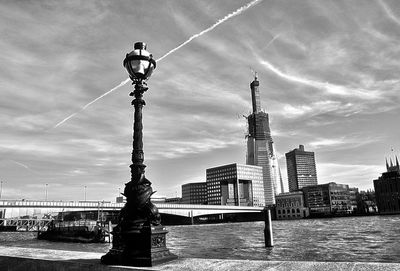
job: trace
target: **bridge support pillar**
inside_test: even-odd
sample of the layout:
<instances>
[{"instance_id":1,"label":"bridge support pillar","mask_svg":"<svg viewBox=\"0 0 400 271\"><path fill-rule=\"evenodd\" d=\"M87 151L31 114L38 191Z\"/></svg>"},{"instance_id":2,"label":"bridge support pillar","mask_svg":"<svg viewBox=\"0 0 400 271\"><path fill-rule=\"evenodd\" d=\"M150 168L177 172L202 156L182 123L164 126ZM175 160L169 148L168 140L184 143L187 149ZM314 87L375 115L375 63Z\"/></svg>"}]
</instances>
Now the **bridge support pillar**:
<instances>
[{"instance_id":1,"label":"bridge support pillar","mask_svg":"<svg viewBox=\"0 0 400 271\"><path fill-rule=\"evenodd\" d=\"M264 237L265 239L265 247L272 247L274 246L273 241L272 225L271 216L271 210L266 207L265 209L264 207L265 221Z\"/></svg>"}]
</instances>

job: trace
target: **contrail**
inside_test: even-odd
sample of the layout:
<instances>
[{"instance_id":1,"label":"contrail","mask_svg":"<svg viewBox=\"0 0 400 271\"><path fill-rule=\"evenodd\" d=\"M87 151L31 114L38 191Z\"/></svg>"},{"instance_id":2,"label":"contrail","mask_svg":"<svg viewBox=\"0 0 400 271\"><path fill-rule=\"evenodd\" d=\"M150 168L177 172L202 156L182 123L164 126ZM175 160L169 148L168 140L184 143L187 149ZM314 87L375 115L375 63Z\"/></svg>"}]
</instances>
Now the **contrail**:
<instances>
[{"instance_id":1,"label":"contrail","mask_svg":"<svg viewBox=\"0 0 400 271\"><path fill-rule=\"evenodd\" d=\"M252 6L263 0L254 0L246 5L239 8L235 11L227 15L223 18L218 20L218 21L208 28L204 30L199 33L192 36L187 40L168 52L155 61L157 62L162 61L164 58L178 50L195 39L203 35L212 30L219 25L223 23L229 19L240 14ZM123 86L131 80L129 78L123 81L117 86L90 102L84 106L78 111L70 115L55 125L51 129L57 128L58 127L79 113L83 111L92 104L109 94L115 90ZM269 43L272 43L273 39L272 41Z\"/></svg>"},{"instance_id":2,"label":"contrail","mask_svg":"<svg viewBox=\"0 0 400 271\"><path fill-rule=\"evenodd\" d=\"M367 100L377 99L381 97L380 91L376 90L367 90L358 88L354 88L345 86L332 84L328 82L322 82L310 79L303 77L290 74L282 71L274 66L269 62L265 60L260 60L259 62L272 72L278 76L289 81L306 85L310 86L315 88L324 90L331 94L342 96L352 96Z\"/></svg>"},{"instance_id":3,"label":"contrail","mask_svg":"<svg viewBox=\"0 0 400 271\"><path fill-rule=\"evenodd\" d=\"M264 48L265 49L267 49L274 41L280 37L283 33L280 33L278 34L271 39Z\"/></svg>"},{"instance_id":4,"label":"contrail","mask_svg":"<svg viewBox=\"0 0 400 271\"><path fill-rule=\"evenodd\" d=\"M14 160L9 160L12 161L14 163L27 169L28 169L30 168L26 165L21 163Z\"/></svg>"},{"instance_id":5,"label":"contrail","mask_svg":"<svg viewBox=\"0 0 400 271\"><path fill-rule=\"evenodd\" d=\"M157 61L161 61L161 60L177 50L181 48L190 42L194 39L199 37L208 32L212 30L219 25L231 18L240 14L252 6L263 0L254 0L246 5L237 9L237 10L227 15L223 18L219 20L211 26L208 28L204 30L199 33L192 36L187 40L175 48L166 53L166 54L157 60Z\"/></svg>"},{"instance_id":6,"label":"contrail","mask_svg":"<svg viewBox=\"0 0 400 271\"><path fill-rule=\"evenodd\" d=\"M393 12L389 6L387 6L385 2L381 0L380 0L377 2L381 5L385 12L388 16L391 19L396 23L399 25L400 25L400 21L399 19Z\"/></svg>"},{"instance_id":7,"label":"contrail","mask_svg":"<svg viewBox=\"0 0 400 271\"><path fill-rule=\"evenodd\" d=\"M31 168L24 164L16 161L14 160L8 160L26 169L27 170L36 174L40 174L39 173L31 169Z\"/></svg>"},{"instance_id":8,"label":"contrail","mask_svg":"<svg viewBox=\"0 0 400 271\"><path fill-rule=\"evenodd\" d=\"M115 90L123 86L129 82L130 80L130 78L127 79L123 81L118 85L100 96L92 101L88 103L84 106L78 111L70 115L58 123L51 129L56 128L61 125L68 120L84 110L92 104L94 103L105 96L109 94Z\"/></svg>"}]
</instances>

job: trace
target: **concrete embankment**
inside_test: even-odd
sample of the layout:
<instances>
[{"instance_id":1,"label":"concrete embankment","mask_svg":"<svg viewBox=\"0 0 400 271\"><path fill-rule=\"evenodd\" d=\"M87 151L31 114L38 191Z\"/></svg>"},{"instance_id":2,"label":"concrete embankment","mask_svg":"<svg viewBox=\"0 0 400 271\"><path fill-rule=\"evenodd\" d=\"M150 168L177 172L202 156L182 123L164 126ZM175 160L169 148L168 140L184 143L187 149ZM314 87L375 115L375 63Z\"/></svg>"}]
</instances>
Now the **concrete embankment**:
<instances>
[{"instance_id":1,"label":"concrete embankment","mask_svg":"<svg viewBox=\"0 0 400 271\"><path fill-rule=\"evenodd\" d=\"M164 264L149 268L124 267L120 266L107 266L100 264L100 258L103 254L97 253L28 248L10 247L0 246L0 271L7 271L81 271L99 271L154 270L200 271L205 270L231 271L236 270L247 270L251 271L260 270L319 270L366 271L382 270L383 271L400 270L400 263L349 262L314 262L292 261L265 261L243 260L210 259L192 258L181 258Z\"/></svg>"}]
</instances>

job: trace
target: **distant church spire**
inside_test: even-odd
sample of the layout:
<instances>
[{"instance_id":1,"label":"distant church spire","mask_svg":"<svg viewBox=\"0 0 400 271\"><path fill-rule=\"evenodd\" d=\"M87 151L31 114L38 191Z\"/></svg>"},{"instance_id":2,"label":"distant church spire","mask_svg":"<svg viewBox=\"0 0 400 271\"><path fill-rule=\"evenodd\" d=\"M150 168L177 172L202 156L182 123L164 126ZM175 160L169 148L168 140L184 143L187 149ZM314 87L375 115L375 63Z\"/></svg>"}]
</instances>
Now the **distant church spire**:
<instances>
[{"instance_id":1,"label":"distant church spire","mask_svg":"<svg viewBox=\"0 0 400 271\"><path fill-rule=\"evenodd\" d=\"M396 165L398 169L399 167L399 162L396 154Z\"/></svg>"},{"instance_id":2,"label":"distant church spire","mask_svg":"<svg viewBox=\"0 0 400 271\"><path fill-rule=\"evenodd\" d=\"M386 168L388 172L389 170L389 165L387 159L388 158L385 158L386 162Z\"/></svg>"}]
</instances>

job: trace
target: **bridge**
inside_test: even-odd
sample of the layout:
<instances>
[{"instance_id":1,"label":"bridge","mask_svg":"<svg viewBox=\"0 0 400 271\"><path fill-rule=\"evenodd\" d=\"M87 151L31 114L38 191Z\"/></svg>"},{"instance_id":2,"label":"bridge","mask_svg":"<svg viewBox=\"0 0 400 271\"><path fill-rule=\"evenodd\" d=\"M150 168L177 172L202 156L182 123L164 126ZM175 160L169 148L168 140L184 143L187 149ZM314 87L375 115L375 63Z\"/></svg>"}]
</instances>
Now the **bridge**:
<instances>
[{"instance_id":1,"label":"bridge","mask_svg":"<svg viewBox=\"0 0 400 271\"><path fill-rule=\"evenodd\" d=\"M124 203L114 203L102 201L46 201L24 200L0 200L0 211L3 210L6 217L11 217L22 216L20 210L25 210L26 215L28 215L28 210L32 211L40 209L41 210L46 210L52 213L56 212L79 211L119 211L124 205ZM202 205L180 204L174 204L153 202L158 208L161 214L168 214L187 217L193 217L205 215L219 214L244 213L258 213L263 211L263 207L241 206L213 205ZM16 209L19 213L18 215L14 214Z\"/></svg>"}]
</instances>

